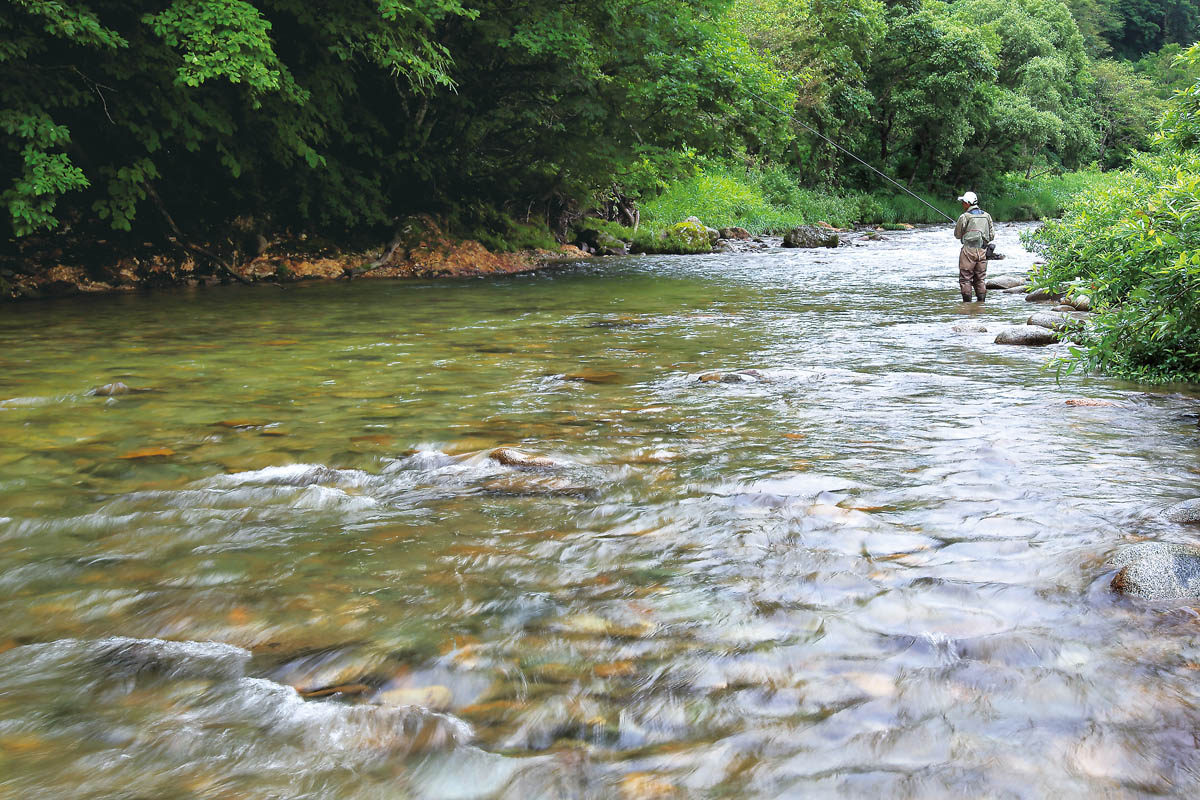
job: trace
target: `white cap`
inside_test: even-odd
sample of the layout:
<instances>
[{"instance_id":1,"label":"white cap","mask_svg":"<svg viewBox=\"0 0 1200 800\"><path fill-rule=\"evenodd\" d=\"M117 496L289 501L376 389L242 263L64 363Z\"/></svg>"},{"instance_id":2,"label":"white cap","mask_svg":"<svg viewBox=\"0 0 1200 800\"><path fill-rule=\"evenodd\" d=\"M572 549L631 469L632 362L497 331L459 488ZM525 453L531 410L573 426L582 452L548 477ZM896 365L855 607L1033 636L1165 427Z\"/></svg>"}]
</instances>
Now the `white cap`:
<instances>
[{"instance_id":1,"label":"white cap","mask_svg":"<svg viewBox=\"0 0 1200 800\"><path fill-rule=\"evenodd\" d=\"M957 198L960 202L965 202L969 204L974 205L978 203L978 197L974 192L968 191L961 196Z\"/></svg>"}]
</instances>

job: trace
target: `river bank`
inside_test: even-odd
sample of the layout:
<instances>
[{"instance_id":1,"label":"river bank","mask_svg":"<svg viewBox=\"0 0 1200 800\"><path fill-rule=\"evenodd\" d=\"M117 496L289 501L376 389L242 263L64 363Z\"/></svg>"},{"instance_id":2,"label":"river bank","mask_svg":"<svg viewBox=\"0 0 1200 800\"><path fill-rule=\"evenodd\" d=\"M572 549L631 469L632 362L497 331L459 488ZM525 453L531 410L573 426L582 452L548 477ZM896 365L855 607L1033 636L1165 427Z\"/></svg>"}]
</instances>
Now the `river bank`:
<instances>
[{"instance_id":1,"label":"river bank","mask_svg":"<svg viewBox=\"0 0 1200 800\"><path fill-rule=\"evenodd\" d=\"M526 273L551 264L583 258L588 255L572 245L563 245L557 249L528 249L496 253L476 241L448 235L431 217L420 217L405 237L398 236L381 251L344 251L338 248L305 246L304 238L285 242L265 243L261 253L252 258L223 260L222 268L215 267L212 258L181 251L166 255L148 248L143 254L97 260L87 266L56 261L62 251L53 251L35 263L0 265L0 301L135 291L174 286L198 287L232 282L282 284L319 280L462 278Z\"/></svg>"}]
</instances>

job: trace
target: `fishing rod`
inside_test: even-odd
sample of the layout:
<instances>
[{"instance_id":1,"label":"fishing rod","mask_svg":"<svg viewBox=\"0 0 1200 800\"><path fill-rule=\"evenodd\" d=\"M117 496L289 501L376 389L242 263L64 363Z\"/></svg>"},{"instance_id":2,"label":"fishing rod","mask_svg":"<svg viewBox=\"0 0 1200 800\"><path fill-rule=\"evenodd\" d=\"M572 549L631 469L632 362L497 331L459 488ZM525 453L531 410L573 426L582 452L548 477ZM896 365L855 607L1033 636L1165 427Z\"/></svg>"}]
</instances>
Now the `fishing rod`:
<instances>
[{"instance_id":1,"label":"fishing rod","mask_svg":"<svg viewBox=\"0 0 1200 800\"><path fill-rule=\"evenodd\" d=\"M909 189L844 147L800 120L792 113L753 91L746 89L746 93L760 100L768 106L777 110L786 115L794 122L860 163L895 186L913 197L939 215L951 222L957 221Z\"/></svg>"}]
</instances>

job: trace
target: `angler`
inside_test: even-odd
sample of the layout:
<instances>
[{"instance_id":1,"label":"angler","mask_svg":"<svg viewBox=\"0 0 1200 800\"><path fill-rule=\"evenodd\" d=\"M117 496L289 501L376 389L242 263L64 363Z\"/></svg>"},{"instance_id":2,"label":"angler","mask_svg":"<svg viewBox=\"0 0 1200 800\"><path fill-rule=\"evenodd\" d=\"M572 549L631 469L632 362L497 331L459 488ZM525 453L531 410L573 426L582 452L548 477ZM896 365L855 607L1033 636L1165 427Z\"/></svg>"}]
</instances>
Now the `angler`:
<instances>
[{"instance_id":1,"label":"angler","mask_svg":"<svg viewBox=\"0 0 1200 800\"><path fill-rule=\"evenodd\" d=\"M958 198L964 209L956 224L954 234L962 243L959 259L959 284L963 302L972 302L972 288L979 303L986 299L986 274L990 248L995 237L994 224L991 215L979 208L977 194L968 191Z\"/></svg>"}]
</instances>

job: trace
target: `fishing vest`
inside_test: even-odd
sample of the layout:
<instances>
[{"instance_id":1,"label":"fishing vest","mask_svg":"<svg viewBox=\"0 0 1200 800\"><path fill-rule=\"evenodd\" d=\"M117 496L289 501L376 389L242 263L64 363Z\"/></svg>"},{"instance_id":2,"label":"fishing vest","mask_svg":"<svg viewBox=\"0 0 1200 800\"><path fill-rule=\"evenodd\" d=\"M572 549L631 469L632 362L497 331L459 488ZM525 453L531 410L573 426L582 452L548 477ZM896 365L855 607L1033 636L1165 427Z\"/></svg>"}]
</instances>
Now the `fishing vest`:
<instances>
[{"instance_id":1,"label":"fishing vest","mask_svg":"<svg viewBox=\"0 0 1200 800\"><path fill-rule=\"evenodd\" d=\"M962 240L963 246L979 249L984 247L987 243L988 217L978 206L972 208L964 214L966 218Z\"/></svg>"}]
</instances>

